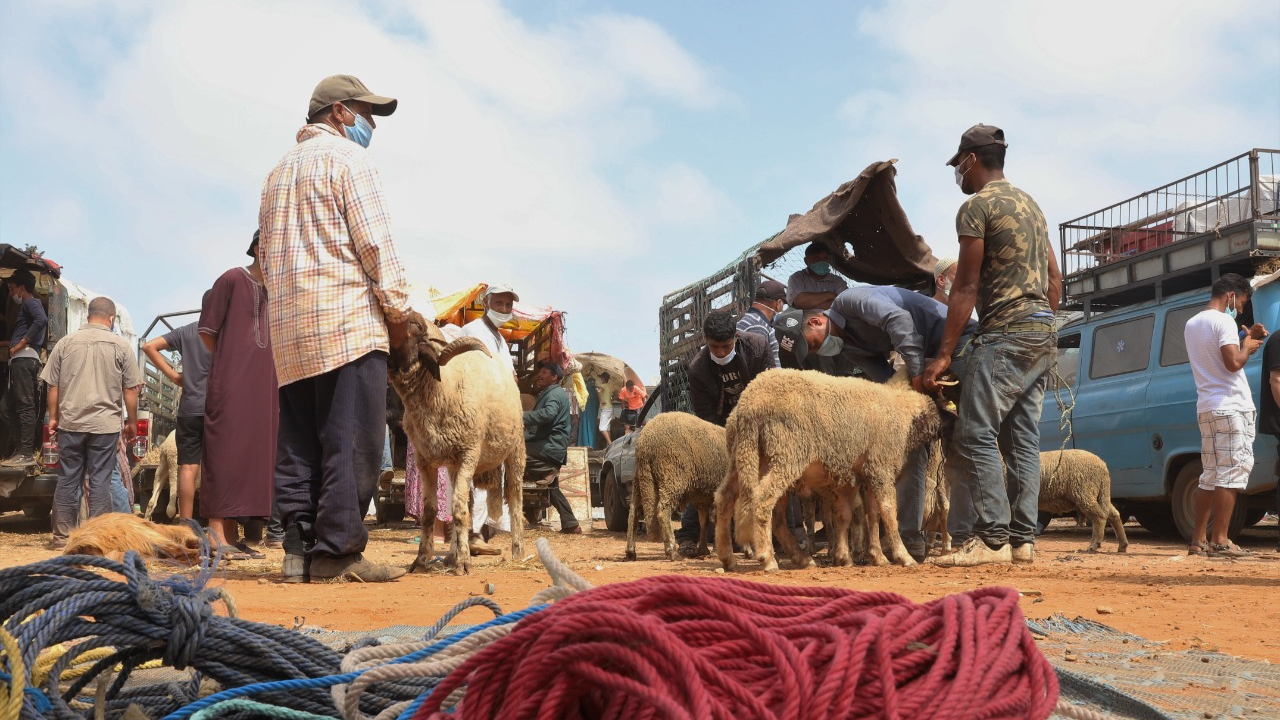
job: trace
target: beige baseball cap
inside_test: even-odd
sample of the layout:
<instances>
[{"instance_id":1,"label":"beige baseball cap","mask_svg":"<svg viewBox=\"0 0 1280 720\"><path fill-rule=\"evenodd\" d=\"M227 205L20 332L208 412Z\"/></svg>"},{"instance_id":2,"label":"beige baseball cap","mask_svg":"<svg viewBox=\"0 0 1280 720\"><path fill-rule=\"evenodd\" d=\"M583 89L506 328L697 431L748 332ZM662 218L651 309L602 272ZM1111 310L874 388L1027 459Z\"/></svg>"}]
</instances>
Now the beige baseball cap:
<instances>
[{"instance_id":1,"label":"beige baseball cap","mask_svg":"<svg viewBox=\"0 0 1280 720\"><path fill-rule=\"evenodd\" d=\"M307 118L312 118L320 111L336 103L354 100L370 103L372 107L372 114L379 116L389 116L396 110L398 101L394 98L377 95L373 93L358 79L350 75L335 75L324 78L315 88L311 97Z\"/></svg>"}]
</instances>

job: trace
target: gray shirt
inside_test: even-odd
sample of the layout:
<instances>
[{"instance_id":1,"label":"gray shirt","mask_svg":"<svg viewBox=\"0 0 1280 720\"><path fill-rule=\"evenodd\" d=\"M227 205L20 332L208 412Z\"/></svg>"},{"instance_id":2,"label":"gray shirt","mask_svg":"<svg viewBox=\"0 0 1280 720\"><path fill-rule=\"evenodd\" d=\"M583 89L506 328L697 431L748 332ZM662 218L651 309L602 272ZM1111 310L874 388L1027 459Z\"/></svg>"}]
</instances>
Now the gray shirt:
<instances>
[{"instance_id":1,"label":"gray shirt","mask_svg":"<svg viewBox=\"0 0 1280 720\"><path fill-rule=\"evenodd\" d=\"M85 324L77 331L57 342L41 375L46 383L59 389L58 402L59 430L99 434L120 433L123 421L123 389L141 386L142 380L132 349L125 340L112 333L110 329L99 325Z\"/></svg>"},{"instance_id":2,"label":"gray shirt","mask_svg":"<svg viewBox=\"0 0 1280 720\"><path fill-rule=\"evenodd\" d=\"M826 313L833 323L843 331L846 337L845 347L855 349L866 355L883 357L895 349L905 362L909 376L914 378L923 372L926 359L935 357L945 330L947 306L931 298L915 292L896 287L863 286L847 290L840 294ZM970 321L965 333L976 331L976 323Z\"/></svg>"},{"instance_id":3,"label":"gray shirt","mask_svg":"<svg viewBox=\"0 0 1280 720\"><path fill-rule=\"evenodd\" d=\"M806 268L793 273L788 280L786 290L786 304L794 306L795 296L804 293L839 293L849 288L847 282L840 276L833 271L824 276L819 276L811 272Z\"/></svg>"},{"instance_id":4,"label":"gray shirt","mask_svg":"<svg viewBox=\"0 0 1280 720\"><path fill-rule=\"evenodd\" d=\"M203 416L205 412L205 401L207 390L207 378L213 359L212 355L201 340L197 321L178 328L163 336L169 348L181 356L182 378L182 394L179 404L177 415L181 417Z\"/></svg>"}]
</instances>

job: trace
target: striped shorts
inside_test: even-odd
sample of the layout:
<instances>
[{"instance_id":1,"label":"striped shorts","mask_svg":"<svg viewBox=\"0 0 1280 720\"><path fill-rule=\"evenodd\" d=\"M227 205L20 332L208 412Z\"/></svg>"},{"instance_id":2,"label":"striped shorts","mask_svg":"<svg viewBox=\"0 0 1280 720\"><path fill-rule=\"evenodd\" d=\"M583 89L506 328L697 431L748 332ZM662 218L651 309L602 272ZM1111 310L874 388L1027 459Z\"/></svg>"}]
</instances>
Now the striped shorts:
<instances>
[{"instance_id":1,"label":"striped shorts","mask_svg":"<svg viewBox=\"0 0 1280 720\"><path fill-rule=\"evenodd\" d=\"M1199 488L1205 490L1220 488L1240 490L1246 488L1254 463L1253 443L1255 438L1256 412L1224 411L1198 413L1197 418L1202 440L1202 473L1199 479Z\"/></svg>"}]
</instances>

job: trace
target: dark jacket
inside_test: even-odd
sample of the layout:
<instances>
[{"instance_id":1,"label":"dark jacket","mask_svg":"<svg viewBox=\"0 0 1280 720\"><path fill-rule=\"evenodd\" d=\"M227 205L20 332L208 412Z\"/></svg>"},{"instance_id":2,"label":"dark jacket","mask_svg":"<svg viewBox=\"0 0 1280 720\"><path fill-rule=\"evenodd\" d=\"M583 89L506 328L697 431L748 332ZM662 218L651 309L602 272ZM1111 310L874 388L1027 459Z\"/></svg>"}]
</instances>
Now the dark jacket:
<instances>
[{"instance_id":1,"label":"dark jacket","mask_svg":"<svg viewBox=\"0 0 1280 720\"><path fill-rule=\"evenodd\" d=\"M753 379L773 366L773 356L767 340L759 333L740 333L736 345L736 357L726 366L717 365L711 358L705 345L695 356L688 368L689 385L693 412L697 417L720 426L724 426L742 391ZM728 384L723 381L726 375L732 378Z\"/></svg>"},{"instance_id":2,"label":"dark jacket","mask_svg":"<svg viewBox=\"0 0 1280 720\"><path fill-rule=\"evenodd\" d=\"M527 455L532 458L536 458L562 465L566 462L567 451L571 426L569 397L560 385L551 385L540 393L533 409L523 414L524 434Z\"/></svg>"},{"instance_id":3,"label":"dark jacket","mask_svg":"<svg viewBox=\"0 0 1280 720\"><path fill-rule=\"evenodd\" d=\"M11 344L17 344L25 337L30 348L39 351L45 344L48 321L47 315L39 299L30 296L22 301L11 338Z\"/></svg>"}]
</instances>

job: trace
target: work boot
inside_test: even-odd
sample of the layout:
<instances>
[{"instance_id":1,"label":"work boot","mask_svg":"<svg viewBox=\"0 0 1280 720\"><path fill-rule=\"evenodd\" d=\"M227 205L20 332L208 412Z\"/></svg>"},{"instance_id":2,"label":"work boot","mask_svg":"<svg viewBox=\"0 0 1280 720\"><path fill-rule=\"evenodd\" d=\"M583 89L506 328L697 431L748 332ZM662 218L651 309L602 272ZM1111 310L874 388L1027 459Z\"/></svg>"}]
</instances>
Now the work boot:
<instances>
[{"instance_id":1,"label":"work boot","mask_svg":"<svg viewBox=\"0 0 1280 720\"><path fill-rule=\"evenodd\" d=\"M559 532L562 534L582 534L582 529L580 524L576 524L571 526L566 527L562 527Z\"/></svg>"},{"instance_id":2,"label":"work boot","mask_svg":"<svg viewBox=\"0 0 1280 720\"><path fill-rule=\"evenodd\" d=\"M904 544L907 553L918 563L924 563L928 555L928 547L924 544L913 544Z\"/></svg>"},{"instance_id":3,"label":"work boot","mask_svg":"<svg viewBox=\"0 0 1280 720\"><path fill-rule=\"evenodd\" d=\"M384 582L397 579L406 574L406 569L369 561L359 553L340 557L322 556L314 558L311 563L311 576L318 579L350 578L364 582Z\"/></svg>"},{"instance_id":4,"label":"work boot","mask_svg":"<svg viewBox=\"0 0 1280 720\"><path fill-rule=\"evenodd\" d=\"M1035 550L1034 543L1027 543L1013 547L1011 551L1011 558L1014 564L1029 564L1034 563L1035 557Z\"/></svg>"},{"instance_id":5,"label":"work boot","mask_svg":"<svg viewBox=\"0 0 1280 720\"><path fill-rule=\"evenodd\" d=\"M311 560L309 556L286 553L282 562L282 581L286 583L310 583L310 572Z\"/></svg>"},{"instance_id":6,"label":"work boot","mask_svg":"<svg viewBox=\"0 0 1280 720\"><path fill-rule=\"evenodd\" d=\"M934 564L945 567L969 567L987 564L994 564L999 563L1008 564L1012 562L1011 548L1007 543L996 549L992 549L980 538L975 536L969 539L960 550L952 554L939 557L933 560Z\"/></svg>"},{"instance_id":7,"label":"work boot","mask_svg":"<svg viewBox=\"0 0 1280 720\"><path fill-rule=\"evenodd\" d=\"M24 468L35 464L35 460L33 455L29 453L24 453L18 452L13 455L1 463L0 466L12 468Z\"/></svg>"}]
</instances>

